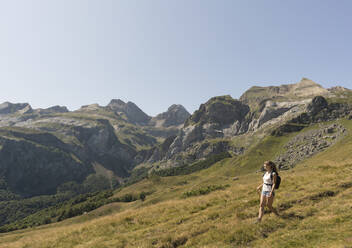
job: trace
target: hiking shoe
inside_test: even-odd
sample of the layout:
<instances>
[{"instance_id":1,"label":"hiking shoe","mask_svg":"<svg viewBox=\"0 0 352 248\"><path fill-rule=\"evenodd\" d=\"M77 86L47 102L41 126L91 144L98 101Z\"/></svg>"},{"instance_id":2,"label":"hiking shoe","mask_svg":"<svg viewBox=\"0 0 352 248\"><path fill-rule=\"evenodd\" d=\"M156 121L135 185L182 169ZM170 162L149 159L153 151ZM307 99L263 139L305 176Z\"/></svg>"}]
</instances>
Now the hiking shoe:
<instances>
[{"instance_id":1,"label":"hiking shoe","mask_svg":"<svg viewBox=\"0 0 352 248\"><path fill-rule=\"evenodd\" d=\"M261 219L257 218L254 222L254 224L259 224L261 221Z\"/></svg>"}]
</instances>

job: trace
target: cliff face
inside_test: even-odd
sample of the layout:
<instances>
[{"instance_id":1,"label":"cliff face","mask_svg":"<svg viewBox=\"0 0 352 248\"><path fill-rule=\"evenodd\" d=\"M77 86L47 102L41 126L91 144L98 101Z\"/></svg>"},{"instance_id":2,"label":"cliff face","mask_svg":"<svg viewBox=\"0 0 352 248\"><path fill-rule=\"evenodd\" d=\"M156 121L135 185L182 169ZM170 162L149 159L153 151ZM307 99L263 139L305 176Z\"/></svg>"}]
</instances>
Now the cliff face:
<instances>
[{"instance_id":1,"label":"cliff face","mask_svg":"<svg viewBox=\"0 0 352 248\"><path fill-rule=\"evenodd\" d=\"M72 181L81 182L90 174L94 173L94 164L99 163L119 177L123 178L128 176L132 165L132 159L135 155L135 151L126 145L122 144L117 138L113 128L107 120L99 120L89 125L59 125L55 131L51 133L33 129L25 128L1 128L0 133L0 175L8 184L10 190L24 196L29 196L55 193L58 186L66 182ZM63 132L66 138L65 142L58 138L63 136Z\"/></svg>"},{"instance_id":2,"label":"cliff face","mask_svg":"<svg viewBox=\"0 0 352 248\"><path fill-rule=\"evenodd\" d=\"M46 145L44 146L29 140L12 138L8 138L0 137L0 143L1 147L0 154L0 168L1 176L7 183L7 189L17 194L27 197L36 195L51 194L56 193L56 188L61 184L68 181L73 181L82 182L89 173L93 173L92 168L87 164L76 160L73 155L68 150ZM53 137L49 137L59 146L64 146L62 143ZM40 139L44 137L34 135L31 137Z\"/></svg>"}]
</instances>

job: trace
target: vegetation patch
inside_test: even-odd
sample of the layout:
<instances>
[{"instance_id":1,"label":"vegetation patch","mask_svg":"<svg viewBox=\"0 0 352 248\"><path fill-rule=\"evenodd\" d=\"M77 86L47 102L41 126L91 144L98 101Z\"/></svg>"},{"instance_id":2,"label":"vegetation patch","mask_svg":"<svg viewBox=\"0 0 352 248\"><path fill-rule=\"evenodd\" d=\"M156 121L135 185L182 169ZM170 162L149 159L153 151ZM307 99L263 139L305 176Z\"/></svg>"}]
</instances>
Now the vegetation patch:
<instances>
[{"instance_id":1,"label":"vegetation patch","mask_svg":"<svg viewBox=\"0 0 352 248\"><path fill-rule=\"evenodd\" d=\"M183 193L183 197L187 198L188 197L203 195L205 195L217 190L222 190L230 186L228 185L212 185L208 186L194 190L190 191L187 191Z\"/></svg>"},{"instance_id":2,"label":"vegetation patch","mask_svg":"<svg viewBox=\"0 0 352 248\"><path fill-rule=\"evenodd\" d=\"M24 218L2 226L0 228L0 232L7 232L15 230L57 222L73 217L87 213L100 207L107 204L114 202L131 202L139 200L144 201L147 195L152 194L149 192L142 192L136 195L132 194L126 194L120 197L110 198L113 194L113 190L103 191L92 193L82 194L75 197L69 200L63 200L66 198L59 198L57 202L55 201L52 203L48 202L48 204L57 204L50 207L50 205L45 209L36 212ZM33 199L27 203L38 204L38 202L33 202ZM42 202L44 198L40 197L40 202ZM49 201L51 198L48 198Z\"/></svg>"},{"instance_id":3,"label":"vegetation patch","mask_svg":"<svg viewBox=\"0 0 352 248\"><path fill-rule=\"evenodd\" d=\"M321 198L331 197L335 196L337 192L332 191L328 190L328 191L321 192L317 194L310 196L309 199L315 201L321 200Z\"/></svg>"},{"instance_id":4,"label":"vegetation patch","mask_svg":"<svg viewBox=\"0 0 352 248\"><path fill-rule=\"evenodd\" d=\"M66 198L62 198L55 200L53 199L51 204L57 204L54 206L50 206L45 209L36 212L24 218L19 220L0 227L0 232L7 232L20 229L56 222L79 215L83 214L84 212L88 212L108 203L113 202L109 198L113 194L111 190L107 191L84 194L77 196L70 200L63 200ZM42 197L40 197L40 201L42 201ZM53 198L57 198L54 195ZM50 200L51 198L47 199Z\"/></svg>"},{"instance_id":5,"label":"vegetation patch","mask_svg":"<svg viewBox=\"0 0 352 248\"><path fill-rule=\"evenodd\" d=\"M124 186L126 186L131 185L140 181L148 177L148 174L149 168L145 167L141 167L137 169L135 169L132 171L130 176Z\"/></svg>"},{"instance_id":6,"label":"vegetation patch","mask_svg":"<svg viewBox=\"0 0 352 248\"><path fill-rule=\"evenodd\" d=\"M141 193L137 194L131 194L129 193L124 195L120 197L115 197L111 199L111 202L132 202L140 199L140 200L144 201L146 198L146 196L152 194L152 192L146 192L142 191Z\"/></svg>"}]
</instances>

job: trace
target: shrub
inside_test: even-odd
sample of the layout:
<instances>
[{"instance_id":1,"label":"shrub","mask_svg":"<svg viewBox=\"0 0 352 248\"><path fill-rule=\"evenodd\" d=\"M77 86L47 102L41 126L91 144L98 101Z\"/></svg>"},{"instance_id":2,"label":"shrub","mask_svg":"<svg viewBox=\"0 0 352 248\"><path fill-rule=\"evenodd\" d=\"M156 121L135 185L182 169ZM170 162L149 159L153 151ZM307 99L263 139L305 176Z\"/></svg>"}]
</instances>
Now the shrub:
<instances>
[{"instance_id":1,"label":"shrub","mask_svg":"<svg viewBox=\"0 0 352 248\"><path fill-rule=\"evenodd\" d=\"M146 193L145 192L141 192L140 195L141 202L142 201L144 201L146 197Z\"/></svg>"}]
</instances>

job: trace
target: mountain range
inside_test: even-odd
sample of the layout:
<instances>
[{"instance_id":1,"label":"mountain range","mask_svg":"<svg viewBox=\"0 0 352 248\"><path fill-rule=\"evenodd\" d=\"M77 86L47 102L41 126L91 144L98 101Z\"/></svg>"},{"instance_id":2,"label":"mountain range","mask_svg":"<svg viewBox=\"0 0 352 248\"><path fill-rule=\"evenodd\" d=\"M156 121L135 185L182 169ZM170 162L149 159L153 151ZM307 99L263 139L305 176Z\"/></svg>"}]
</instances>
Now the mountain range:
<instances>
[{"instance_id":1,"label":"mountain range","mask_svg":"<svg viewBox=\"0 0 352 248\"><path fill-rule=\"evenodd\" d=\"M171 105L166 112L153 117L149 116L133 103L113 98L106 107L96 104L86 105L75 111L68 111L67 107L57 106L45 109L34 109L27 103L14 104L7 102L0 104L0 140L1 146L0 178L4 183L3 188L24 197L55 193L60 185L72 181L80 184L91 174L110 175L109 178L119 184L124 183L135 169L147 168L149 172L190 164L207 157L229 151L234 155L243 154L250 144L241 143L235 144L232 138L250 134L266 135L268 129L276 128L289 129L288 122L299 118L305 112L312 113L312 118L307 122L316 122L314 115L322 108L330 107L327 111L335 114L334 118L349 114L350 108L347 104L334 105L327 102L335 98L344 99L351 91L341 87L327 89L304 77L299 83L268 87L253 87L248 90L237 100L228 95L215 97L200 106L191 116L182 105ZM311 103L315 96L320 96L322 100ZM305 124L299 119L294 127Z\"/></svg>"},{"instance_id":2,"label":"mountain range","mask_svg":"<svg viewBox=\"0 0 352 248\"><path fill-rule=\"evenodd\" d=\"M97 209L100 205L86 207L74 213L74 205L96 196L82 196L105 190L115 190L109 201L114 199L119 202L137 200L133 194L139 190L141 199L153 195L146 204L157 204L158 201L171 200L170 196L163 195L171 183L170 193L173 189L188 189L184 196L201 193L193 191L197 185L209 185L202 192L224 189L225 186L215 186L214 182L227 181L234 189L239 176L251 175L261 170L259 163L265 160L273 160L281 171L289 171L294 174L295 167L331 150L338 144L349 139L349 122L352 118L352 90L338 86L328 89L304 77L300 82L278 86L262 87L254 86L249 89L238 99L234 99L229 95L212 97L191 114L181 105L172 105L165 112L153 117L149 116L133 103L113 98L106 107L96 104L86 105L75 111L69 111L66 107L56 106L46 109L34 109L27 103L14 104L7 102L0 105L0 194L1 201L0 222L0 231L18 229L34 225L33 223L45 224L78 215L87 209ZM176 184L167 179L173 175Z\"/></svg>"}]
</instances>

